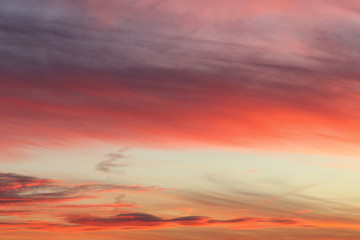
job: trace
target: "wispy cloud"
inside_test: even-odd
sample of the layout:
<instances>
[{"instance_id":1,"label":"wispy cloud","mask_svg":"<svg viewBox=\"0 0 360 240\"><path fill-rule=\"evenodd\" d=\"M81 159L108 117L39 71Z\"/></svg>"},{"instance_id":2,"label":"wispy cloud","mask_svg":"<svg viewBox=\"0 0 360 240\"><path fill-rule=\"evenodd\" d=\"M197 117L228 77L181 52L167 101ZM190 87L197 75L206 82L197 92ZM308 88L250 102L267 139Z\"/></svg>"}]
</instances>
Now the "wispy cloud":
<instances>
[{"instance_id":1,"label":"wispy cloud","mask_svg":"<svg viewBox=\"0 0 360 240\"><path fill-rule=\"evenodd\" d=\"M130 191L137 192L159 190L161 189L153 186L149 187L138 185L127 185L105 184L100 184L94 183L75 185L69 185L48 179L44 179L22 175L11 173L0 173L0 202L2 205L7 204L19 205L64 202L76 201L86 199L96 198L98 193L110 191Z\"/></svg>"},{"instance_id":2,"label":"wispy cloud","mask_svg":"<svg viewBox=\"0 0 360 240\"><path fill-rule=\"evenodd\" d=\"M301 227L305 227L304 231L313 231L306 228L317 229L321 229L326 228L344 230L360 231L357 210L360 208L355 204L346 203L341 199L331 199L324 197L306 193L306 190L313 188L321 188L321 184L311 184L295 187L285 181L278 181L275 188L268 183L264 182L235 182L225 178L219 177L209 179L213 184L213 188L209 190L196 191L176 190L174 196L192 206L197 206L197 212L206 212L210 214L230 215L234 213L234 209L238 209L237 214L245 215L252 217L293 218L301 220Z\"/></svg>"},{"instance_id":3,"label":"wispy cloud","mask_svg":"<svg viewBox=\"0 0 360 240\"><path fill-rule=\"evenodd\" d=\"M106 173L113 173L124 174L125 172L121 168L130 166L129 164L120 162L126 158L124 151L125 153L125 150L120 150L119 152L107 154L107 159L100 162L96 165L95 169Z\"/></svg>"},{"instance_id":4,"label":"wispy cloud","mask_svg":"<svg viewBox=\"0 0 360 240\"><path fill-rule=\"evenodd\" d=\"M238 184L219 177L207 179L214 183L212 191L171 190L160 195L168 200L170 206L192 206L191 215L179 216L170 212L166 214L149 214L143 211L144 206L123 202L123 194L113 203L105 203L98 194L105 191L144 191L159 190L159 188L121 185L99 184L83 184L71 185L49 179L45 179L10 173L1 173L1 190L0 199L6 209L0 211L1 216L13 217L13 219L0 222L0 231L14 231L20 227L25 231L40 232L69 232L120 231L162 229L174 229L183 227L200 229L204 227L212 229L243 230L272 231L272 229L291 228L294 232L288 236L298 237L302 234L314 232L326 228L349 232L350 236L360 231L355 206L349 205L332 200L318 198L305 194L301 191L318 185L309 185L298 187L292 187L285 183L278 183L278 188L284 189L283 196L273 194L265 185L258 185L246 183ZM77 200L94 200L95 196L98 202L90 203L82 201L74 204L70 202ZM33 220L19 219L24 216L31 217ZM134 208L139 208L140 212L133 212ZM48 221L43 221L43 216L47 216ZM264 201L271 201L271 204L264 204ZM248 239L254 239L253 235L249 235ZM235 211L240 209L246 209L246 211ZM36 203L37 211L33 210ZM278 233L272 233L274 237ZM163 208L167 208L167 204Z\"/></svg>"}]
</instances>

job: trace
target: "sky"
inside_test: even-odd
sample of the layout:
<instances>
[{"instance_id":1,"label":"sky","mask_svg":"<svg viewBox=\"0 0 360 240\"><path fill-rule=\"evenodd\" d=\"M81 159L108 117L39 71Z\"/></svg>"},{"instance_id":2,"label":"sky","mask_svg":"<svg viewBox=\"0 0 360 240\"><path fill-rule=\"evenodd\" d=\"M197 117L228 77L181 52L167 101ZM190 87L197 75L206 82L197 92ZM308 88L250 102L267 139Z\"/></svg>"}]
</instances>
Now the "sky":
<instances>
[{"instance_id":1,"label":"sky","mask_svg":"<svg viewBox=\"0 0 360 240\"><path fill-rule=\"evenodd\" d=\"M360 2L356 0L131 0L0 0L0 240L33 240L43 239L66 240L219 240L354 240L360 237L360 174Z\"/></svg>"}]
</instances>

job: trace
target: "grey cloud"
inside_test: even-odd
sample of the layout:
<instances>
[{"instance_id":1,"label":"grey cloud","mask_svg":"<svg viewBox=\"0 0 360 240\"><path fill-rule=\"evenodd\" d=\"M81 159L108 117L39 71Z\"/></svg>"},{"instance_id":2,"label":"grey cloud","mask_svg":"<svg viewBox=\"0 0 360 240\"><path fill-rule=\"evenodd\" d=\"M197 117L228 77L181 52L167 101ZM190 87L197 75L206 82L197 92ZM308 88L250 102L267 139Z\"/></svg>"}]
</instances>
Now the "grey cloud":
<instances>
[{"instance_id":1,"label":"grey cloud","mask_svg":"<svg viewBox=\"0 0 360 240\"><path fill-rule=\"evenodd\" d=\"M107 154L107 158L109 158L98 163L95 167L96 170L108 173L117 173L121 174L125 173L124 170L120 169L122 168L130 166L129 164L120 162L125 159L126 159L126 155L125 155L123 150L120 150L119 152Z\"/></svg>"}]
</instances>

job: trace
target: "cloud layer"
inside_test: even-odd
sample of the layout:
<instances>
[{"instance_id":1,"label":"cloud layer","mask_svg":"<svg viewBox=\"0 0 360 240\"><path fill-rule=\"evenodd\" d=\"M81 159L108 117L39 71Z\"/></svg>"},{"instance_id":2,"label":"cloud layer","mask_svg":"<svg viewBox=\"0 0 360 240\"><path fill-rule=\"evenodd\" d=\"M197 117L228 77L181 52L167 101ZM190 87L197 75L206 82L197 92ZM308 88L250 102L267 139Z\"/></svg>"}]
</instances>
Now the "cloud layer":
<instances>
[{"instance_id":1,"label":"cloud layer","mask_svg":"<svg viewBox=\"0 0 360 240\"><path fill-rule=\"evenodd\" d=\"M0 134L5 137L1 143L3 151L26 146L62 146L70 144L82 144L97 139L129 145L166 146L176 147L201 146L249 147L279 149L285 146L290 150L302 151L306 149L352 153L358 151L358 116L359 75L358 14L359 4L355 1L338 2L329 0L315 1L229 1L146 1L63 1L54 3L40 0L31 0L32 4L26 4L21 0L0 2L1 16L0 39L1 122Z\"/></svg>"}]
</instances>

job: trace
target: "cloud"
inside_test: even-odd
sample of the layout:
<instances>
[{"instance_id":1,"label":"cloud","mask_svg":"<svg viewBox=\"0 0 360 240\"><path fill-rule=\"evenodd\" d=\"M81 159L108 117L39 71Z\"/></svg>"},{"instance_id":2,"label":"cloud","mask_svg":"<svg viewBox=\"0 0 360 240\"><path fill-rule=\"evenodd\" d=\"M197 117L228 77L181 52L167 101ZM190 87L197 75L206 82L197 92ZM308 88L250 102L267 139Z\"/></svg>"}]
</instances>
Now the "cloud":
<instances>
[{"instance_id":1,"label":"cloud","mask_svg":"<svg viewBox=\"0 0 360 240\"><path fill-rule=\"evenodd\" d=\"M255 182L235 181L220 177L207 178L211 183L212 188L208 190L175 190L172 196L185 204L196 208L196 213L218 216L231 216L236 212L242 215L246 214L250 219L259 217L267 219L276 219L281 222L281 219L299 219L301 223L296 228L305 228L301 231L308 233L305 235L311 235L311 232L318 232L314 229L337 229L340 231L351 231L351 236L356 232L360 231L359 226L360 223L357 212L358 207L356 202L353 198L348 200L333 198L325 198L318 194L311 194L305 190L316 187L321 192L321 185L317 184L308 184L301 186L295 187L286 180L277 180L275 185L268 179L259 180ZM246 211L236 211L240 209L246 209ZM274 236L278 234L272 233Z\"/></svg>"},{"instance_id":2,"label":"cloud","mask_svg":"<svg viewBox=\"0 0 360 240\"><path fill-rule=\"evenodd\" d=\"M55 208L72 208L76 209L85 208L137 208L138 206L133 204L125 203L115 203L111 204L75 204L57 205L52 207Z\"/></svg>"},{"instance_id":3,"label":"cloud","mask_svg":"<svg viewBox=\"0 0 360 240\"><path fill-rule=\"evenodd\" d=\"M10 231L15 231L19 229L19 228L24 230L31 231L37 231L41 230L50 231L63 228L64 229L69 226L64 224L52 222L40 221L28 221L8 222L4 221L0 222L0 229Z\"/></svg>"},{"instance_id":4,"label":"cloud","mask_svg":"<svg viewBox=\"0 0 360 240\"><path fill-rule=\"evenodd\" d=\"M35 212L34 211L22 210L0 210L0 216L26 216L31 214Z\"/></svg>"},{"instance_id":5,"label":"cloud","mask_svg":"<svg viewBox=\"0 0 360 240\"><path fill-rule=\"evenodd\" d=\"M35 204L48 203L65 202L76 201L84 199L89 199L98 197L98 193L112 191L130 191L137 192L159 190L161 189L153 186L148 187L139 185L127 185L105 184L98 184L94 183L75 185L68 185L49 179L44 179L22 175L11 173L0 173L0 203L3 205L20 205Z\"/></svg>"},{"instance_id":6,"label":"cloud","mask_svg":"<svg viewBox=\"0 0 360 240\"><path fill-rule=\"evenodd\" d=\"M41 233L45 232L72 233L103 232L118 233L122 231L160 229L158 230L174 229L186 227L196 229L225 229L229 231L241 230L246 231L255 231L251 236L280 228L291 228L294 232L288 236L295 237L312 233L317 237L317 230L324 229L337 229L343 232L349 232L350 236L359 231L359 222L355 206L306 195L301 191L316 185L309 185L298 187L294 187L285 182L278 181L276 187L284 195L276 194L268 187L271 185L229 182L225 179L219 177L207 179L213 182L211 191L200 191L174 190L166 192L160 195L173 210L175 206L193 206L191 216L175 216L168 211L166 204L162 207L167 213L162 212L156 207L157 213L152 215L145 212L152 208L147 205L139 206L119 201L125 196L121 194L114 203L110 203L99 195L104 191L143 191L158 190L160 188L104 184L68 184L50 179L45 179L11 173L0 173L0 200L6 204L1 204L5 209L0 209L0 215L12 219L0 222L0 231L5 233L15 231L20 228L24 231L29 231ZM272 200L271 204L261 204L268 199ZM248 211L235 211L240 208L246 208ZM75 199L84 201L77 203L71 203ZM132 212L133 208L139 208L140 212ZM273 232L271 236L278 236Z\"/></svg>"},{"instance_id":7,"label":"cloud","mask_svg":"<svg viewBox=\"0 0 360 240\"><path fill-rule=\"evenodd\" d=\"M221 5L218 1L135 1L65 1L50 3L40 0L32 0L31 6L22 0L14 1L7 0L0 3L1 15L0 37L1 103L0 107L2 123L0 133L4 138L1 143L3 151L33 146L48 147L81 145L93 141L102 140L126 146L179 147L207 147L212 146L261 148L294 151L329 151L350 154L358 151L359 133L358 95L359 53L357 17L358 2L347 1L340 5L334 1L238 1L225 0Z\"/></svg>"},{"instance_id":8,"label":"cloud","mask_svg":"<svg viewBox=\"0 0 360 240\"><path fill-rule=\"evenodd\" d=\"M160 229L181 227L185 226L190 227L206 227L215 226L239 229L270 228L275 227L293 227L299 224L299 221L295 219L272 219L250 218L246 218L227 220L214 220L208 217L195 216L167 219L144 213L128 213L124 214L120 214L110 217L95 217L88 215L71 215L67 217L65 222L36 221L32 220L26 221L7 221L0 222L0 230L13 231L20 228L24 231L29 231L44 232L48 231L65 232L78 232L120 230L126 231L133 230L139 230Z\"/></svg>"},{"instance_id":9,"label":"cloud","mask_svg":"<svg viewBox=\"0 0 360 240\"><path fill-rule=\"evenodd\" d=\"M128 167L129 165L130 164L120 163L121 159L122 160L126 158L126 157L123 152L125 151L121 150L119 152L115 153L111 153L107 155L108 159L102 161L97 164L95 168L96 170L101 171L107 173L116 173L123 174L124 172L123 170L119 170L119 168Z\"/></svg>"},{"instance_id":10,"label":"cloud","mask_svg":"<svg viewBox=\"0 0 360 240\"><path fill-rule=\"evenodd\" d=\"M117 229L123 229L127 230L134 229L145 229L174 227L185 226L191 226L195 227L217 225L231 225L232 227L241 228L241 225L245 225L245 228L256 228L257 222L260 227L274 227L274 225L281 226L295 225L299 224L299 221L294 219L272 219L250 218L240 218L228 220L215 220L208 217L198 216L191 216L167 219L165 219L152 215L144 213L128 213L126 214L120 214L110 217L105 218L82 215L81 216L77 215L70 216L66 219L69 223L82 225L85 226L96 226L100 228L113 227Z\"/></svg>"}]
</instances>

